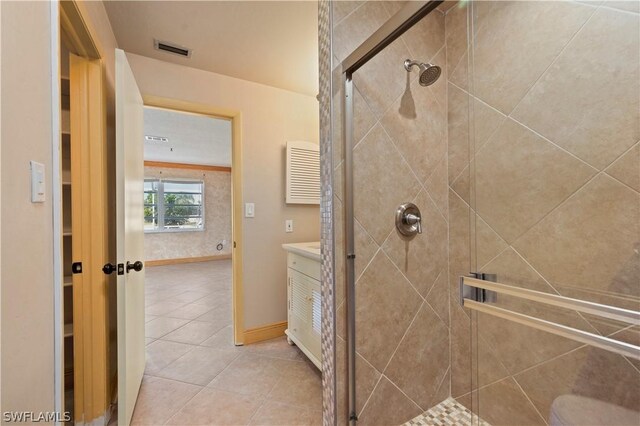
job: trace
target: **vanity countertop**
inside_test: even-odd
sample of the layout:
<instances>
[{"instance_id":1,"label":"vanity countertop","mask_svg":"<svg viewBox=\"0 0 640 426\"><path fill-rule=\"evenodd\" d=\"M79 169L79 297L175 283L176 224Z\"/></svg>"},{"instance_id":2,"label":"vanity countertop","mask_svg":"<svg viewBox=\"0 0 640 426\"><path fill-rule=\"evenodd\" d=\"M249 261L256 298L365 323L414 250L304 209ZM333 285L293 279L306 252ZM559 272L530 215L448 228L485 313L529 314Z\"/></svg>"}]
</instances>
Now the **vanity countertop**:
<instances>
[{"instance_id":1,"label":"vanity countertop","mask_svg":"<svg viewBox=\"0 0 640 426\"><path fill-rule=\"evenodd\" d=\"M306 242L304 243L299 243L283 244L282 246L286 251L298 254L317 261L321 261L320 242Z\"/></svg>"}]
</instances>

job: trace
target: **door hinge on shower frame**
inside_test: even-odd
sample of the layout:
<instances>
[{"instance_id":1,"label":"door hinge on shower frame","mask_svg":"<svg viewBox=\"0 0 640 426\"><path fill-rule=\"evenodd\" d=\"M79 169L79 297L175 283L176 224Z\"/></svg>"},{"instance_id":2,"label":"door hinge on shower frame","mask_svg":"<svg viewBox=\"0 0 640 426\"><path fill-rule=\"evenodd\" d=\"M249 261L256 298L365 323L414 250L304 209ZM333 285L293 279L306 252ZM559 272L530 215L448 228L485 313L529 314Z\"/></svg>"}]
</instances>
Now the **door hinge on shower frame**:
<instances>
[{"instance_id":1,"label":"door hinge on shower frame","mask_svg":"<svg viewBox=\"0 0 640 426\"><path fill-rule=\"evenodd\" d=\"M497 293L493 291L471 286L464 284L464 276L461 276L459 281L460 289L460 305L464 307L464 299L472 300L481 303L493 303L497 302ZM497 282L497 274L491 274L475 272L471 272L469 276L477 279L486 281Z\"/></svg>"}]
</instances>

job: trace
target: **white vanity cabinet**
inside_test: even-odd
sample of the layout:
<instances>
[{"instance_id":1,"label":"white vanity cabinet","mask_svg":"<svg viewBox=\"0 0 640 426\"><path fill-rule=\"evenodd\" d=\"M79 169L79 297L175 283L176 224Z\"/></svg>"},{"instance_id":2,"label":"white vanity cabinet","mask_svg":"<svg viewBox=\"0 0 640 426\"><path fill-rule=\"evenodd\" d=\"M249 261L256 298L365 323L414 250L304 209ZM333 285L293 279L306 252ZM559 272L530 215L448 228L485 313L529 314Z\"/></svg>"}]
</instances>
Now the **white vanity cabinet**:
<instances>
[{"instance_id":1,"label":"white vanity cabinet","mask_svg":"<svg viewBox=\"0 0 640 426\"><path fill-rule=\"evenodd\" d=\"M298 346L307 357L320 369L321 365L321 299L320 276L320 256L319 243L301 243L297 244L284 244L283 248L288 251L287 258L288 327L285 332L289 343Z\"/></svg>"}]
</instances>

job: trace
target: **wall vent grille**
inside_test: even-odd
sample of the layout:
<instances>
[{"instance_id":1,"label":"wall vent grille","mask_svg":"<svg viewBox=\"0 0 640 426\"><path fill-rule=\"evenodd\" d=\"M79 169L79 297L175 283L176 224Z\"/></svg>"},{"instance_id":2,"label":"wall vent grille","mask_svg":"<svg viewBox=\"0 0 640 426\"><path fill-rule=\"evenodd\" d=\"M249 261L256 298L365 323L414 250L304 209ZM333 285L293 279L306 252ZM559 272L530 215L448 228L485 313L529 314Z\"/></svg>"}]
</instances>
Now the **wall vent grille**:
<instances>
[{"instance_id":1,"label":"wall vent grille","mask_svg":"<svg viewBox=\"0 0 640 426\"><path fill-rule=\"evenodd\" d=\"M154 48L157 50L163 51L174 54L184 57L190 58L192 53L191 49L178 45L174 43L167 42L154 39Z\"/></svg>"},{"instance_id":2,"label":"wall vent grille","mask_svg":"<svg viewBox=\"0 0 640 426\"><path fill-rule=\"evenodd\" d=\"M320 204L320 178L319 145L310 142L300 141L289 141L286 147L286 204Z\"/></svg>"}]
</instances>

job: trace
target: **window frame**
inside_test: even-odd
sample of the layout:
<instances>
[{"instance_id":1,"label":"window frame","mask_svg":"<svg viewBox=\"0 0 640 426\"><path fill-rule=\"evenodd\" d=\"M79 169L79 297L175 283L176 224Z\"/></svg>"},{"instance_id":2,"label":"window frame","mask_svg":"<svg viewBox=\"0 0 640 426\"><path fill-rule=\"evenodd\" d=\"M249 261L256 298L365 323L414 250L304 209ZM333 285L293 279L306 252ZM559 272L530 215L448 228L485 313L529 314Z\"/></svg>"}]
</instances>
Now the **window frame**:
<instances>
[{"instance_id":1,"label":"window frame","mask_svg":"<svg viewBox=\"0 0 640 426\"><path fill-rule=\"evenodd\" d=\"M167 178L145 177L144 182L157 182L156 199L156 204L151 204L156 206L157 214L156 227L152 229L144 229L144 233L148 234L163 233L186 232L202 232L206 230L205 211L205 183L203 179L179 178ZM201 213L200 217L203 226L196 228L189 228L175 227L167 228L165 224L165 183L186 184L200 184L200 192L195 194L199 194L201 198L200 209ZM144 190L145 198L148 192ZM142 207L146 207L146 202Z\"/></svg>"}]
</instances>

